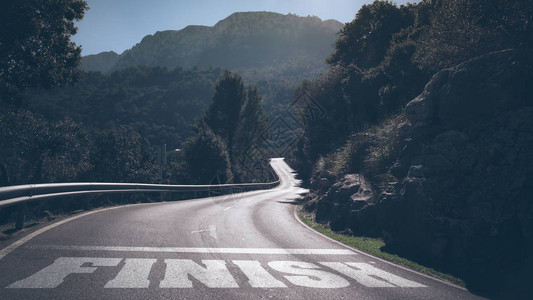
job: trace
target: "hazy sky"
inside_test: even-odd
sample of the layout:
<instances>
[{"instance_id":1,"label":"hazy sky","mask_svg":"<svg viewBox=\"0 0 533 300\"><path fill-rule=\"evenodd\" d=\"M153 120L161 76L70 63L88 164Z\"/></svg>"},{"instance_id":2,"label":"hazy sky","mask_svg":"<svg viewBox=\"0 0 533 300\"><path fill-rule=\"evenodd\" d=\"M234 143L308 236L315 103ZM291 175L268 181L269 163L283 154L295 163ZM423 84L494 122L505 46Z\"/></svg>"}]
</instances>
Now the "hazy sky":
<instances>
[{"instance_id":1,"label":"hazy sky","mask_svg":"<svg viewBox=\"0 0 533 300\"><path fill-rule=\"evenodd\" d=\"M84 19L77 24L79 30L72 40L83 47L82 55L94 54L104 51L115 51L119 54L135 45L145 36L163 30L178 30L190 25L204 25L211 26L235 12L252 11L271 11L286 14L291 13L303 16L314 15L324 20L329 19L335 19L343 23L351 21L361 6L373 2L373 0L86 0L90 8L86 13ZM397 0L397 4L405 4L407 0ZM408 2L418 2L412 0Z\"/></svg>"}]
</instances>

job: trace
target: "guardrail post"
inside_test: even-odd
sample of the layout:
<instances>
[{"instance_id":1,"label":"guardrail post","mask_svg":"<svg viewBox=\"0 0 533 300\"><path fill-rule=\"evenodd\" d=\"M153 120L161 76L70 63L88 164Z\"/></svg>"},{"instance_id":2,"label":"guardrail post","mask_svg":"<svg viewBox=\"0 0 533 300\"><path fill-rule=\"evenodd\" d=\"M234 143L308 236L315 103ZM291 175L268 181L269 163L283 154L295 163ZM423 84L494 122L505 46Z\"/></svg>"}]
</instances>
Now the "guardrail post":
<instances>
[{"instance_id":1,"label":"guardrail post","mask_svg":"<svg viewBox=\"0 0 533 300\"><path fill-rule=\"evenodd\" d=\"M18 205L18 208L16 220L16 224L15 226L16 230L22 230L24 226L25 217L26 205L25 203L22 203Z\"/></svg>"}]
</instances>

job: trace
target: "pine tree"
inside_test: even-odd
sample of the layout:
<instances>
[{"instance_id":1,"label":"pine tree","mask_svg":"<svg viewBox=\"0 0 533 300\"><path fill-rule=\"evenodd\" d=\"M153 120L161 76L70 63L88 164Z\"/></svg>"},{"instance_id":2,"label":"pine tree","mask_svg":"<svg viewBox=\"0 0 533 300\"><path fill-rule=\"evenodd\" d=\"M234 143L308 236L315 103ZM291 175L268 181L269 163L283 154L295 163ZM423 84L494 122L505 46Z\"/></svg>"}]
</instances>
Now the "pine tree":
<instances>
[{"instance_id":1,"label":"pine tree","mask_svg":"<svg viewBox=\"0 0 533 300\"><path fill-rule=\"evenodd\" d=\"M215 90L215 94L209 107L205 115L204 120L207 126L217 135L225 141L230 152L230 157L233 146L233 142L235 131L239 122L240 111L245 101L245 95L243 82L240 76L226 71L218 81Z\"/></svg>"},{"instance_id":2,"label":"pine tree","mask_svg":"<svg viewBox=\"0 0 533 300\"><path fill-rule=\"evenodd\" d=\"M261 137L268 129L268 122L261 105L262 98L258 91L256 86L249 86L246 92L246 100L241 111L238 125L235 134L232 162L233 169L236 176L242 181L245 177L253 177L258 175L253 172L255 164L265 165L268 158L263 155L252 155L251 151L264 147Z\"/></svg>"}]
</instances>

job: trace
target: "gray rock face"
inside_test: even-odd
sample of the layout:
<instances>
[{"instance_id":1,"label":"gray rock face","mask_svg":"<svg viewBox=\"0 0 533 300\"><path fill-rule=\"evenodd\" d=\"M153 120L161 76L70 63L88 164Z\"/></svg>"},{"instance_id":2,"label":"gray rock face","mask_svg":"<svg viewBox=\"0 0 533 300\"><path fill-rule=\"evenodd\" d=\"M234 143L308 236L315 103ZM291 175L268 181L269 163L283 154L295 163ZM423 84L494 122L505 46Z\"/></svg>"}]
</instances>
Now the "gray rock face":
<instances>
[{"instance_id":1,"label":"gray rock face","mask_svg":"<svg viewBox=\"0 0 533 300\"><path fill-rule=\"evenodd\" d=\"M405 146L393 171L396 176L404 176L397 188L395 201L386 205L378 205L377 209L385 221L379 224L387 234L388 245L450 267L465 275L472 285L490 285L511 270L531 268L533 259L533 168L533 53L524 51L506 50L485 55L463 63L453 68L437 73L427 85L423 93L407 105L406 113L411 125L410 132L403 132ZM497 275L490 270L500 270Z\"/></svg>"},{"instance_id":2,"label":"gray rock face","mask_svg":"<svg viewBox=\"0 0 533 300\"><path fill-rule=\"evenodd\" d=\"M354 228L354 224L352 224L354 214L361 214L361 211L367 210L369 206L373 206L374 194L370 185L362 175L356 174L347 174L338 182L331 186L317 204L316 220L320 222L329 222L333 230L344 230L349 227L352 231L359 231L361 228Z\"/></svg>"},{"instance_id":3,"label":"gray rock face","mask_svg":"<svg viewBox=\"0 0 533 300\"><path fill-rule=\"evenodd\" d=\"M414 127L418 128L439 125L447 129L458 128L463 128L478 120L482 120L500 112L533 104L533 99L527 96L528 91L523 89L532 83L533 71L529 63L533 58L533 53L512 50L505 50L488 54L465 62L455 67L441 71L434 75L425 88L423 93L407 104L405 110L408 118Z\"/></svg>"},{"instance_id":4,"label":"gray rock face","mask_svg":"<svg viewBox=\"0 0 533 300\"><path fill-rule=\"evenodd\" d=\"M523 87L531 86L533 74L530 63L533 58L530 53L507 50L489 54L470 60L450 69L446 84L442 85L439 94L438 112L441 125L446 128L463 128L478 120L483 120L501 112L533 104L533 98L525 96L532 93Z\"/></svg>"},{"instance_id":5,"label":"gray rock face","mask_svg":"<svg viewBox=\"0 0 533 300\"><path fill-rule=\"evenodd\" d=\"M437 121L438 114L439 92L443 85L445 85L449 74L449 70L443 70L434 75L430 81L426 86L423 93L407 104L405 111L408 119L415 128L425 127L434 125Z\"/></svg>"},{"instance_id":6,"label":"gray rock face","mask_svg":"<svg viewBox=\"0 0 533 300\"><path fill-rule=\"evenodd\" d=\"M533 264L533 52L506 50L485 55L437 73L426 86L424 92L409 103L405 110L409 122L397 125L400 153L388 171L398 182L386 196L376 194L367 178L357 174L348 174L334 184L335 178L324 180L316 207L317 221L330 223L332 230L350 231L358 235L377 235L384 238L388 247L416 259L445 267L466 279L470 287L485 288L501 284L502 278L525 278L523 274L530 274ZM512 287L519 287L515 282L511 282Z\"/></svg>"},{"instance_id":7,"label":"gray rock face","mask_svg":"<svg viewBox=\"0 0 533 300\"><path fill-rule=\"evenodd\" d=\"M358 235L381 235L385 240L388 247L422 260L445 266L466 278L470 286L484 287L495 285L504 277L513 278L518 273L527 274L533 266L533 125L533 53L515 50L507 50L484 55L435 74L422 93L408 104L405 110L408 120L397 127L401 151L389 171L398 181L392 192L385 197L375 195L368 180L357 174L348 174L339 181L329 179L326 185L331 185L317 203L317 220L330 223L332 230L349 230Z\"/></svg>"}]
</instances>

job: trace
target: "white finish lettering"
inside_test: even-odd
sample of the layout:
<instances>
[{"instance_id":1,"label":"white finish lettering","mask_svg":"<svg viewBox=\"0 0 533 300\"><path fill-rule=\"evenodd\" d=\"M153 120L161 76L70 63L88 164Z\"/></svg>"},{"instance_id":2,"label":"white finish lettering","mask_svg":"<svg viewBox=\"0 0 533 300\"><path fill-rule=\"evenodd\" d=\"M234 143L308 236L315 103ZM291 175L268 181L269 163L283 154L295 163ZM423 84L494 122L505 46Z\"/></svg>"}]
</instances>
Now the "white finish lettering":
<instances>
[{"instance_id":1,"label":"white finish lettering","mask_svg":"<svg viewBox=\"0 0 533 300\"><path fill-rule=\"evenodd\" d=\"M116 277L105 285L105 288L148 288L150 283L148 279L149 274L153 265L156 261L156 259L129 259L129 258L125 260L125 264L124 266Z\"/></svg>"},{"instance_id":2,"label":"white finish lettering","mask_svg":"<svg viewBox=\"0 0 533 300\"><path fill-rule=\"evenodd\" d=\"M374 267L365 263L345 262L347 263L333 262L319 262L323 265L333 269L340 273L354 279L359 283L368 287L413 287L417 288L426 286L403 278L392 274Z\"/></svg>"},{"instance_id":3,"label":"white finish lettering","mask_svg":"<svg viewBox=\"0 0 533 300\"><path fill-rule=\"evenodd\" d=\"M108 267L117 266L122 259L120 258L89 258L91 257L78 258L62 257L55 260L55 262L42 270L27 278L16 282L8 286L7 288L55 288L61 284L68 275L73 274L89 274L94 272L99 267ZM93 265L89 267L83 267L83 265L88 263Z\"/></svg>"},{"instance_id":4,"label":"white finish lettering","mask_svg":"<svg viewBox=\"0 0 533 300\"><path fill-rule=\"evenodd\" d=\"M241 270L248 278L250 285L255 288L286 288L287 286L283 283L276 279L261 266L260 262L256 261L238 260L231 261L238 266Z\"/></svg>"},{"instance_id":5,"label":"white finish lettering","mask_svg":"<svg viewBox=\"0 0 533 300\"><path fill-rule=\"evenodd\" d=\"M275 261L268 264L270 267L280 272L298 275L300 276L284 276L287 280L296 285L300 286L318 288L341 288L349 286L349 282L340 276L321 270L315 270L321 268L314 264L305 262L289 261Z\"/></svg>"},{"instance_id":6,"label":"white finish lettering","mask_svg":"<svg viewBox=\"0 0 533 300\"><path fill-rule=\"evenodd\" d=\"M204 267L191 260L185 259L165 259L166 266L167 266L164 279L160 284L160 288L192 288L193 284L188 276L190 275L208 287L213 288L237 288L239 287L226 267L225 261L221 260L201 260L205 267Z\"/></svg>"}]
</instances>

